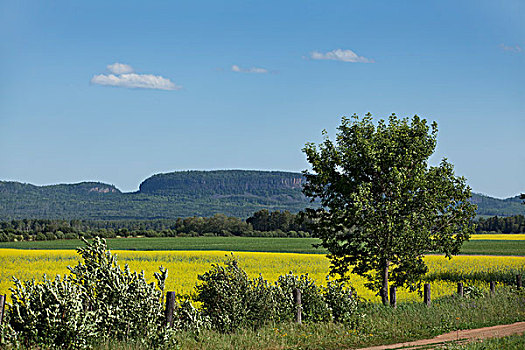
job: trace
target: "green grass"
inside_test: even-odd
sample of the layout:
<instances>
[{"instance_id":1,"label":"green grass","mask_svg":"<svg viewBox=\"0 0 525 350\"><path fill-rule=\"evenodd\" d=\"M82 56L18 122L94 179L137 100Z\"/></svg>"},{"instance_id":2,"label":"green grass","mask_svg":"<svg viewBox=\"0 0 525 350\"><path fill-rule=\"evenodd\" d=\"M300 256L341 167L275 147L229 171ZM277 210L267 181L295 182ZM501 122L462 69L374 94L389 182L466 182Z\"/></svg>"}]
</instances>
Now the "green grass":
<instances>
[{"instance_id":1,"label":"green grass","mask_svg":"<svg viewBox=\"0 0 525 350\"><path fill-rule=\"evenodd\" d=\"M325 254L325 250L315 248L311 245L320 241L314 238L278 238L246 237L176 237L174 238L116 238L107 240L110 249L117 250L205 250L240 251L280 252ZM525 255L525 241L485 240L468 241L463 245L462 254L475 255L509 255L521 256ZM0 242L0 248L33 249L75 249L84 244L79 240L54 240L56 241Z\"/></svg>"},{"instance_id":2,"label":"green grass","mask_svg":"<svg viewBox=\"0 0 525 350\"><path fill-rule=\"evenodd\" d=\"M476 341L468 344L458 345L451 345L444 348L444 349L449 350L499 350L503 349L508 350L521 350L525 349L525 334L520 335L515 335L506 337L485 339L481 341Z\"/></svg>"},{"instance_id":3,"label":"green grass","mask_svg":"<svg viewBox=\"0 0 525 350\"><path fill-rule=\"evenodd\" d=\"M495 240L477 240L475 241L469 241L464 243L462 249L462 254L475 255L506 255L521 256L525 255L525 241Z\"/></svg>"},{"instance_id":4,"label":"green grass","mask_svg":"<svg viewBox=\"0 0 525 350\"><path fill-rule=\"evenodd\" d=\"M123 238L107 239L109 248L115 250L204 250L237 251L280 252L307 253L324 253L324 250L317 249L312 246L313 243L320 242L316 239L310 238L275 238L231 237L175 237L173 238ZM80 246L85 245L79 240L57 240L55 241L5 242L0 242L0 248L35 249L75 249Z\"/></svg>"},{"instance_id":5,"label":"green grass","mask_svg":"<svg viewBox=\"0 0 525 350\"><path fill-rule=\"evenodd\" d=\"M517 322L525 320L525 301L523 293L518 295L502 289L493 297L474 299L448 297L433 301L432 307L427 307L422 303L400 303L396 309L378 304L366 304L360 307L357 327L352 327L331 323L308 323L300 325L293 323L269 324L259 329L239 329L232 333L221 333L209 330L204 330L198 334L187 332L176 332L175 338L179 349L251 349L255 350L272 349L296 349L300 350L327 349L347 349L432 338L437 335L461 329L470 329ZM140 345L116 342L96 349L141 349ZM493 340L498 344L517 344L517 346L509 349L522 349L518 346L523 343L523 339L510 338L503 340ZM488 349L506 349L506 347L491 347ZM484 349L479 346L471 349Z\"/></svg>"}]
</instances>

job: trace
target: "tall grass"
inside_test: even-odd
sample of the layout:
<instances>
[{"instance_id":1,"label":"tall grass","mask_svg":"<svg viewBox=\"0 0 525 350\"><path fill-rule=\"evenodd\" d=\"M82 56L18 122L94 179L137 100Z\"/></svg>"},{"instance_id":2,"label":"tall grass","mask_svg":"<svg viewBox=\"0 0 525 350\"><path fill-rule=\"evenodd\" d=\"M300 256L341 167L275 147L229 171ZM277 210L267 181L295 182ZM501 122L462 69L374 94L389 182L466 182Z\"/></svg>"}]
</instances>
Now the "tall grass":
<instances>
[{"instance_id":1,"label":"tall grass","mask_svg":"<svg viewBox=\"0 0 525 350\"><path fill-rule=\"evenodd\" d=\"M343 324L325 323L309 323L300 325L293 323L269 324L259 329L239 329L235 332L226 334L208 330L199 333L183 332L174 335L179 349L222 349L226 350L241 349L261 350L266 349L332 349L355 348L430 338L436 335L460 329L469 329L516 322L525 320L525 292L517 293L506 287L497 289L496 296L488 296L476 299L459 298L450 296L433 301L432 306L428 307L421 303L401 303L396 309L373 303L363 303L358 311L362 314L356 328L351 328ZM99 349L140 349L132 344L113 343L100 345ZM511 340L509 344L523 344L523 340Z\"/></svg>"}]
</instances>

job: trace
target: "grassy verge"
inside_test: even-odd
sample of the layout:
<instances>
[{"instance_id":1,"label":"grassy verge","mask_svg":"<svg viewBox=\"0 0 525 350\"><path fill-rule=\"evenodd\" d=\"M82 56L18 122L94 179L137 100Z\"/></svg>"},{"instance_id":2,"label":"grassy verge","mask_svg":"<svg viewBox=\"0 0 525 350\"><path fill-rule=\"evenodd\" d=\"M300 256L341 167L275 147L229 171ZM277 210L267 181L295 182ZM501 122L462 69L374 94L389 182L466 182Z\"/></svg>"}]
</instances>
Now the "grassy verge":
<instances>
[{"instance_id":1,"label":"grassy verge","mask_svg":"<svg viewBox=\"0 0 525 350\"><path fill-rule=\"evenodd\" d=\"M181 332L175 335L176 344L182 349L328 349L356 348L430 338L440 334L460 329L469 329L516 322L525 320L525 294L512 293L507 289L502 289L496 296L476 299L461 299L449 297L434 301L430 308L420 303L403 303L396 309L376 304L367 304L361 307L356 329L341 324L325 323L315 323L299 325L292 323L265 326L257 330L242 329L229 335L207 330L198 334ZM137 349L141 347L132 344L116 343L99 347L102 349ZM508 339L504 341L523 345L523 340Z\"/></svg>"},{"instance_id":2,"label":"grassy verge","mask_svg":"<svg viewBox=\"0 0 525 350\"><path fill-rule=\"evenodd\" d=\"M449 350L499 350L503 349L508 350L521 350L525 349L525 334L517 335L499 338L493 338L481 340L467 344L457 345L451 345L444 348L444 349Z\"/></svg>"},{"instance_id":3,"label":"grassy verge","mask_svg":"<svg viewBox=\"0 0 525 350\"><path fill-rule=\"evenodd\" d=\"M285 238L243 237L176 237L174 238L121 238L107 239L109 248L115 250L204 250L237 251L280 252L297 253L324 254L326 250L315 248L311 245L320 242L316 238ZM475 240L464 243L461 254L476 255L510 255L521 256L525 255L525 241L513 240ZM31 249L75 249L84 244L79 240L54 240L56 241L0 242L0 248Z\"/></svg>"}]
</instances>

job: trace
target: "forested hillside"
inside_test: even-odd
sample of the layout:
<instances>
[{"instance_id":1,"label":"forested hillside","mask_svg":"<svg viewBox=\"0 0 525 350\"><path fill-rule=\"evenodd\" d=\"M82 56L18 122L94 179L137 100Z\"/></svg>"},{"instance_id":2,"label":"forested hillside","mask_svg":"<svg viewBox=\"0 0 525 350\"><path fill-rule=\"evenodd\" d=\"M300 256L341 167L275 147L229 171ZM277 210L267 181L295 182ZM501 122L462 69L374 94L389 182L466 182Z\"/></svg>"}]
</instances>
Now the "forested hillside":
<instances>
[{"instance_id":1,"label":"forested hillside","mask_svg":"<svg viewBox=\"0 0 525 350\"><path fill-rule=\"evenodd\" d=\"M114 186L98 182L89 182L44 186L37 186L15 182L0 182L0 220L23 219L79 219L102 220L159 219L195 216L208 217L217 214L245 218L262 209L274 210L288 210L294 214L306 207L316 205L303 196L301 189L304 180L301 173L266 171L223 170L219 171L185 171L154 175L141 183L138 192L123 193ZM496 216L525 215L525 208L518 196L503 200L475 194L472 200L478 207L478 215Z\"/></svg>"},{"instance_id":2,"label":"forested hillside","mask_svg":"<svg viewBox=\"0 0 525 350\"><path fill-rule=\"evenodd\" d=\"M478 206L477 214L483 216L504 216L521 215L525 215L525 205L522 204L524 200L520 200L520 196L518 194L517 196L505 199L499 199L479 194L474 194L472 198L472 202Z\"/></svg>"},{"instance_id":3,"label":"forested hillside","mask_svg":"<svg viewBox=\"0 0 525 350\"><path fill-rule=\"evenodd\" d=\"M44 186L37 186L15 182L0 182L0 220L28 218L49 219L83 219L102 220L159 219L196 216L208 217L218 213L245 218L262 209L298 211L312 204L301 194L302 175L297 173L232 170L222 171L188 171L154 175L143 182L136 193L123 193L111 185L94 182L87 182L76 184Z\"/></svg>"}]
</instances>

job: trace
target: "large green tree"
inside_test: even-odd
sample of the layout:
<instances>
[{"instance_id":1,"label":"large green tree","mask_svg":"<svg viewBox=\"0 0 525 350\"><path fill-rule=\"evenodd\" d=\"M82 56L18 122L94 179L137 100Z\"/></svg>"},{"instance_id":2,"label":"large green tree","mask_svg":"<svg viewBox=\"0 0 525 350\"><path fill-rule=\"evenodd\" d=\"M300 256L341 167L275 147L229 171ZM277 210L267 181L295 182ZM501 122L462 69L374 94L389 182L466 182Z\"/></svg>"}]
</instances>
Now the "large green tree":
<instances>
[{"instance_id":1,"label":"large green tree","mask_svg":"<svg viewBox=\"0 0 525 350\"><path fill-rule=\"evenodd\" d=\"M350 118L343 117L334 143L323 130L324 140L321 144L307 143L304 150L313 172L305 171L306 183L303 189L305 195L321 202L322 209L308 209L307 214L314 222L314 235L321 239L321 245L328 250L332 273L344 277L350 271L366 277L369 289L378 290L384 304L388 304L388 293L389 279L396 286L407 286L414 289L419 287L421 278L428 270L423 259L424 253L439 252L449 257L458 253L463 242L468 239L473 229L471 221L475 215L476 206L470 203L471 192L464 177L456 177L452 165L444 158L438 166L428 166L428 160L436 148L437 125L434 121L430 127L425 120L418 117L400 119L393 114L387 121L381 120L374 124L371 114L361 118L355 115Z\"/></svg>"}]
</instances>

